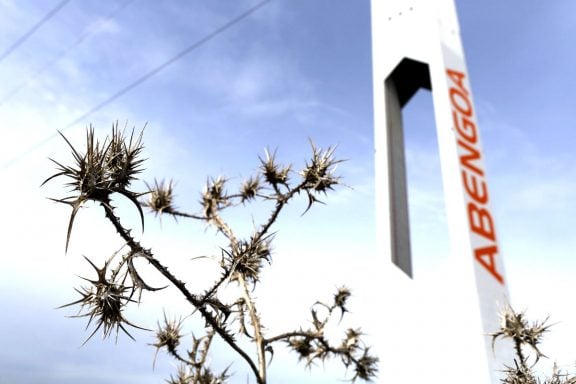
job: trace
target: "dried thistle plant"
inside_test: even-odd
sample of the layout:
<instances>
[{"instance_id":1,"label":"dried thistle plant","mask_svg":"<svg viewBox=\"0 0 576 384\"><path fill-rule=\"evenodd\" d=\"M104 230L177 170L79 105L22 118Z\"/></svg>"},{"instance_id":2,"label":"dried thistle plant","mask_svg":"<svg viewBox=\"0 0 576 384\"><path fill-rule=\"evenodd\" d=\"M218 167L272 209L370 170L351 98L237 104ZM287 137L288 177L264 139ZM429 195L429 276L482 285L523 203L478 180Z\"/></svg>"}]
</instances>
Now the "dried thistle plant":
<instances>
[{"instance_id":1,"label":"dried thistle plant","mask_svg":"<svg viewBox=\"0 0 576 384\"><path fill-rule=\"evenodd\" d=\"M534 322L530 323L525 316L525 312L517 312L510 306L506 306L500 314L501 324L499 330L491 334L493 347L497 339L510 339L513 341L516 354L516 359L514 359L514 366L506 366L504 370L505 378L501 380L505 384L576 384L576 376L574 376L563 373L555 366L551 376L542 380L534 373L533 368L538 362L541 357L547 358L539 349L544 334L549 331L551 325L547 324L549 317L541 322ZM529 347L536 354L533 364L528 363L529 356L524 352L524 347Z\"/></svg>"},{"instance_id":2,"label":"dried thistle plant","mask_svg":"<svg viewBox=\"0 0 576 384\"><path fill-rule=\"evenodd\" d=\"M164 350L181 364L176 374L169 379L168 383L224 383L229 379L228 369L216 374L207 363L212 340L217 337L238 354L239 358L247 364L258 384L267 383L267 368L277 343L283 343L296 352L308 365L331 358L338 358L346 368L353 371L351 379L370 381L376 377L378 360L364 343L360 328L348 328L340 341L335 343L325 336L325 326L332 317L339 317L339 322L346 313L350 292L345 286L338 289L331 304L317 302L311 309L312 327L283 333L268 338L254 294L263 269L272 263L272 244L275 234L272 229L285 206L297 196L303 194L309 199L304 214L316 203L321 203L318 195L326 195L341 183L335 173L336 167L341 161L334 157L335 148L321 149L311 143L312 155L298 174L291 165L280 164L276 159L276 152L266 151L257 173L246 179L234 193L227 192L233 188L225 177L208 178L201 194L197 213L183 212L174 205L173 182L155 181L143 192L135 192L130 187L142 170L142 133L126 135L114 123L111 135L101 142L95 139L93 128L88 128L85 151L79 151L62 135L72 152L74 166L68 166L56 161L57 173L48 178L43 184L60 176L67 176L73 195L54 200L72 207L66 241L67 251L75 216L86 201L98 202L104 209L106 218L124 241L126 251L119 258L109 257L101 269L87 259L97 273L97 280L84 279L92 285L78 290L82 298L64 306L80 305L90 323L95 322L96 328L90 336L102 328L105 337L120 330L130 336L125 326L140 328L124 318L124 309L133 302L140 302L143 292L159 291L143 280L141 270L145 264L160 273L190 304L192 316L200 317L205 325L202 337L196 338L181 319L168 319L165 315L156 332L154 345L156 352ZM120 193L136 205L143 224L143 206L158 216L167 215L177 218L189 218L213 227L223 236L227 244L220 248L219 264L222 274L202 292L194 293L147 248L143 247L115 214L112 193ZM274 202L269 215L248 238L240 238L222 215L226 208L258 202ZM234 289L237 295L234 299L220 297L223 286ZM182 345L185 334L192 334L192 342L188 350ZM135 263L135 259L144 259L147 263ZM246 348L246 340L254 349ZM146 194L146 201L137 200Z\"/></svg>"}]
</instances>

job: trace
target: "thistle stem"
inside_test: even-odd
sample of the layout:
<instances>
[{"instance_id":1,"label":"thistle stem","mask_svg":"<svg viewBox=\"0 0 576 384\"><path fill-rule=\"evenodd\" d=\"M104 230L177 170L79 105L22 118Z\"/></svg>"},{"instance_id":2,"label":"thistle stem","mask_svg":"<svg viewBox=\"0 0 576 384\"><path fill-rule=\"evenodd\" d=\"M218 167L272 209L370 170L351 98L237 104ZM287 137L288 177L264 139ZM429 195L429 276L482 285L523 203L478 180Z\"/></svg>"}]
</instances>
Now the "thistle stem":
<instances>
[{"instance_id":1,"label":"thistle stem","mask_svg":"<svg viewBox=\"0 0 576 384\"><path fill-rule=\"evenodd\" d=\"M143 248L130 234L121 224L119 218L115 216L110 206L102 204L106 212L106 216L114 226L120 235L131 249L134 255L139 255L144 258L182 293L188 302L190 302L200 313L206 321L222 339L246 361L258 379L258 384L266 384L260 378L259 370L253 361L237 344L233 339L220 325L215 317L209 312L205 306L205 302L194 295L185 287L185 283L177 278L163 265L154 257L150 250Z\"/></svg>"},{"instance_id":2,"label":"thistle stem","mask_svg":"<svg viewBox=\"0 0 576 384\"><path fill-rule=\"evenodd\" d=\"M256 309L248 290L248 284L242 274L237 273L238 279L243 291L243 295L251 320L254 330L254 340L257 348L259 368L258 373L259 382L266 384L266 369L265 346L265 340L262 334L262 326Z\"/></svg>"}]
</instances>

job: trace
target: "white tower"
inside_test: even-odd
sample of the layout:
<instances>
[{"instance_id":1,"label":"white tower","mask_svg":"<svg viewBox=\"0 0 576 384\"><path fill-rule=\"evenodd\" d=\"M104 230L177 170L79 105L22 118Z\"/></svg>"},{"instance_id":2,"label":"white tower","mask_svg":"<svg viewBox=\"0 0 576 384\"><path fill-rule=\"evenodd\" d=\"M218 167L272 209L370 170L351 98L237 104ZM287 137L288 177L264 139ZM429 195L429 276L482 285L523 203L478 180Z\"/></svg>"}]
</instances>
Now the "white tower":
<instances>
[{"instance_id":1,"label":"white tower","mask_svg":"<svg viewBox=\"0 0 576 384\"><path fill-rule=\"evenodd\" d=\"M382 339L379 345L381 354L382 382L411 383L413 375L425 366L431 376L419 374L433 383L498 383L504 364L512 365L510 344L497 343L493 352L489 335L500 327L497 313L507 302L506 280L492 213L475 110L459 32L458 20L453 0L371 0L376 170L377 215L380 256L387 259L383 262L384 329L403 336L398 341ZM402 118L402 108L420 87L432 91L451 248L450 261L443 274L423 283L412 273ZM437 333L434 345L423 345L426 335ZM411 308L412 314L409 319L401 308ZM419 315L414 315L414 307L423 309Z\"/></svg>"}]
</instances>

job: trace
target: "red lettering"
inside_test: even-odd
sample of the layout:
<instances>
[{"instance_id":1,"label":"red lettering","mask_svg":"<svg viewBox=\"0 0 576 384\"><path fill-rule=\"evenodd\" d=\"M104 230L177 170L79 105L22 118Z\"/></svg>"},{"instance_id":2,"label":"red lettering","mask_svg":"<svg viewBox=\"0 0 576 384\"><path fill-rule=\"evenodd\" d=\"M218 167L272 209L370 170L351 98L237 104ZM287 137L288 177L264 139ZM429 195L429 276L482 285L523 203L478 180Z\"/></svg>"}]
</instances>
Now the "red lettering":
<instances>
[{"instance_id":1,"label":"red lettering","mask_svg":"<svg viewBox=\"0 0 576 384\"><path fill-rule=\"evenodd\" d=\"M495 258L498 252L498 248L495 246L490 246L482 248L475 249L475 258L500 284L504 284L504 280L502 275L497 271L495 262Z\"/></svg>"},{"instance_id":2,"label":"red lettering","mask_svg":"<svg viewBox=\"0 0 576 384\"><path fill-rule=\"evenodd\" d=\"M459 145L468 151L468 154L460 154L460 161L461 165L473 171L479 175L484 175L484 172L480 168L473 164L473 161L481 159L480 153L477 149L471 146L467 143L461 140L458 140L458 145Z\"/></svg>"},{"instance_id":3,"label":"red lettering","mask_svg":"<svg viewBox=\"0 0 576 384\"><path fill-rule=\"evenodd\" d=\"M485 181L477 178L474 174L469 173L464 170L462 172L463 183L466 191L470 196L475 201L480 204L486 204L488 201L488 194L487 185Z\"/></svg>"},{"instance_id":4,"label":"red lettering","mask_svg":"<svg viewBox=\"0 0 576 384\"><path fill-rule=\"evenodd\" d=\"M456 129L460 135L470 143L476 143L478 138L476 126L474 122L465 117L460 115L455 111L453 111L453 119Z\"/></svg>"},{"instance_id":5,"label":"red lettering","mask_svg":"<svg viewBox=\"0 0 576 384\"><path fill-rule=\"evenodd\" d=\"M452 104L460 113L470 117L472 116L473 112L472 104L465 94L464 91L466 90L461 90L454 88L450 88L450 99ZM462 101L463 103L465 105L462 105Z\"/></svg>"},{"instance_id":6,"label":"red lettering","mask_svg":"<svg viewBox=\"0 0 576 384\"><path fill-rule=\"evenodd\" d=\"M458 85L461 91L466 94L468 93L464 85L463 81L466 75L462 72L457 71L449 69L447 69L447 74L448 76L454 83Z\"/></svg>"},{"instance_id":7,"label":"red lettering","mask_svg":"<svg viewBox=\"0 0 576 384\"><path fill-rule=\"evenodd\" d=\"M471 232L491 242L491 244L483 247L474 249L474 255L477 262L501 284L505 283L502 275L497 269L496 263L498 255L498 248L496 244L496 236L493 218L486 205L490 199L481 162L482 158L480 150L477 145L479 138L477 127L474 121L474 111L470 94L465 85L465 73L447 68L447 75L451 82L449 92L454 128L457 133L457 140L459 160L462 174L462 182L466 195L468 220Z\"/></svg>"},{"instance_id":8,"label":"red lettering","mask_svg":"<svg viewBox=\"0 0 576 384\"><path fill-rule=\"evenodd\" d=\"M480 208L473 203L468 203L468 216L470 225L473 232L488 239L492 241L496 240L492 216L488 210L483 208Z\"/></svg>"}]
</instances>

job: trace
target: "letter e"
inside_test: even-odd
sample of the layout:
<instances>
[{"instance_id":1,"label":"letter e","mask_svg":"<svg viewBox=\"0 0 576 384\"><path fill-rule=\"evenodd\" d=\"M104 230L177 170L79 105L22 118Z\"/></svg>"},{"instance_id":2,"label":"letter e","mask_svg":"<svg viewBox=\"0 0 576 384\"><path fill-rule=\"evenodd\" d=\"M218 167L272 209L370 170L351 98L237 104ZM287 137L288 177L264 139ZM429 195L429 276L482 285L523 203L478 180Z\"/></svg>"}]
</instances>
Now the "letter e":
<instances>
[{"instance_id":1,"label":"letter e","mask_svg":"<svg viewBox=\"0 0 576 384\"><path fill-rule=\"evenodd\" d=\"M496 241L495 236L493 221L491 215L489 211L483 208L479 208L473 203L468 203L468 211L469 221L472 231L479 235L484 237L492 241Z\"/></svg>"}]
</instances>

